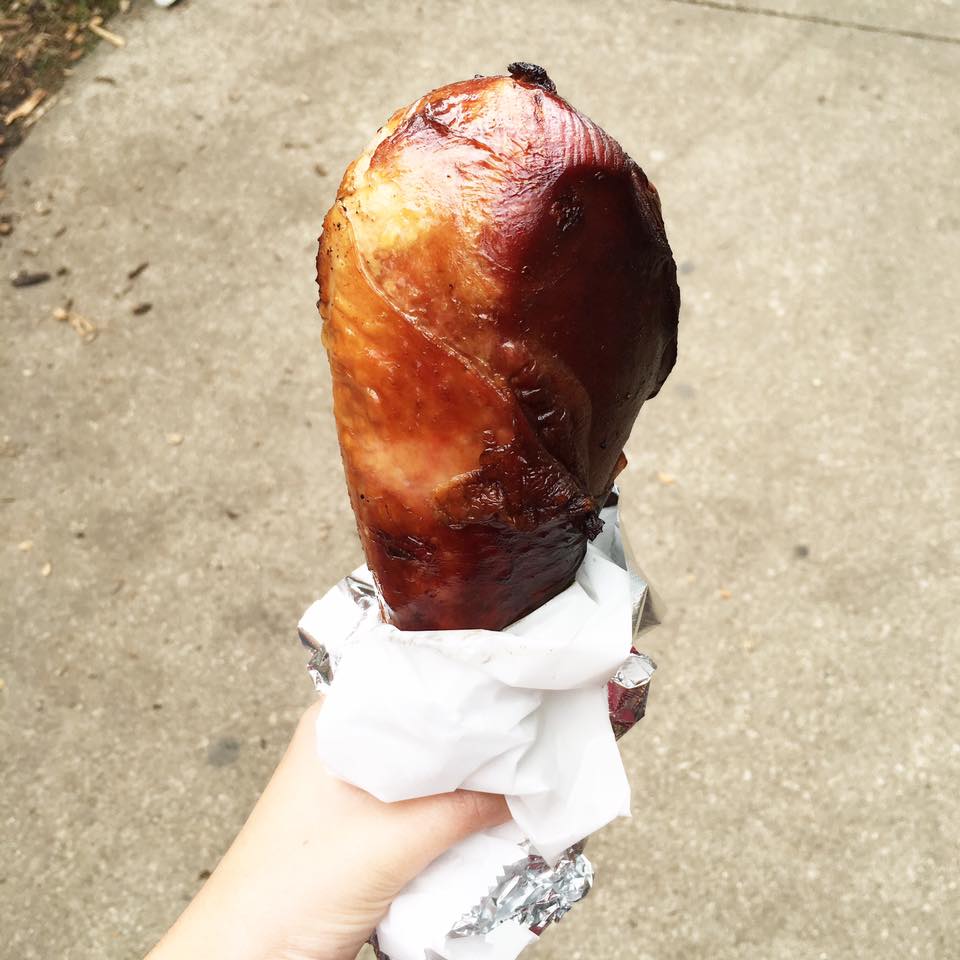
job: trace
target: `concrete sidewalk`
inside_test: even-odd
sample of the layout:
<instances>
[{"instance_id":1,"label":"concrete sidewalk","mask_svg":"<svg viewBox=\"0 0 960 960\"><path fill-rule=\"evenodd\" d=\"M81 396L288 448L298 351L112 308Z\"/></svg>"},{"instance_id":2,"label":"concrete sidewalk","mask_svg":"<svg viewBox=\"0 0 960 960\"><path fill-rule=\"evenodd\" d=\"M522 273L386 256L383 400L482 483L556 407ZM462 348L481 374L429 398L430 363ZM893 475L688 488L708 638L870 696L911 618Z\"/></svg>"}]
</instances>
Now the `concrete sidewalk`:
<instances>
[{"instance_id":1,"label":"concrete sidewalk","mask_svg":"<svg viewBox=\"0 0 960 960\"><path fill-rule=\"evenodd\" d=\"M687 3L332 3L205 0L164 11L144 4L113 24L129 44L95 51L7 167L0 211L18 218L0 247L0 525L0 897L0 958L139 958L198 888L245 817L311 694L293 629L300 612L360 556L339 465L313 282L317 231L343 168L391 111L432 86L525 59L544 64L566 97L614 134L657 183L682 276L681 360L661 396L644 409L629 448L623 498L637 554L670 603L670 623L649 638L660 667L646 720L623 744L635 787L633 816L590 842L599 880L593 895L535 949L542 960L774 960L949 958L959 943L960 713L957 396L960 217L957 159L960 11L954 3L769 0L764 7L880 28L882 32ZM91 343L52 314L67 303L98 328ZM20 270L50 272L50 282L15 290L5 277Z\"/></svg>"}]
</instances>

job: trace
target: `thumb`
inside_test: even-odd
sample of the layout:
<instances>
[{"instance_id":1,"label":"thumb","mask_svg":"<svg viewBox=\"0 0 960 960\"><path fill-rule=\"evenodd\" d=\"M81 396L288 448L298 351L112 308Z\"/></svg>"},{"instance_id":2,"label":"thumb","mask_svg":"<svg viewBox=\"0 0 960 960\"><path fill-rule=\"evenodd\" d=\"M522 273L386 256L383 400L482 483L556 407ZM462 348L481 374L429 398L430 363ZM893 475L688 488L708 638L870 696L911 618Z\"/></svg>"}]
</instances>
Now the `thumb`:
<instances>
[{"instance_id":1,"label":"thumb","mask_svg":"<svg viewBox=\"0 0 960 960\"><path fill-rule=\"evenodd\" d=\"M496 826L509 820L511 815L503 796L458 789L454 792L383 805L385 816L382 821L387 835L381 837L379 873L382 886L381 891L388 901L438 857L457 843L476 832Z\"/></svg>"}]
</instances>

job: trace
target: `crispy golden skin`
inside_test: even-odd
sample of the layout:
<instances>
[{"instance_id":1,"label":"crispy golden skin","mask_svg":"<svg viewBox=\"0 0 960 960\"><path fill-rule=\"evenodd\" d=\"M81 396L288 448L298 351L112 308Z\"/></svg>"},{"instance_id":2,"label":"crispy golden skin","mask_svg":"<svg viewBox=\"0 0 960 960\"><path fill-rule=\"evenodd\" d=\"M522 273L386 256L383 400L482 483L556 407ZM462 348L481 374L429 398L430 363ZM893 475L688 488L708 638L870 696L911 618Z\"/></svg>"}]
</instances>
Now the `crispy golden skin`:
<instances>
[{"instance_id":1,"label":"crispy golden skin","mask_svg":"<svg viewBox=\"0 0 960 960\"><path fill-rule=\"evenodd\" d=\"M323 339L331 366L336 420L349 492L367 559L381 593L384 617L402 629L502 628L568 587L599 522L596 516L624 462L622 450L641 405L658 391L675 362L679 291L655 188L615 141L553 92L553 85L538 68L512 64L512 77L479 78L442 87L394 114L344 176L335 203L325 218L318 260Z\"/></svg>"}]
</instances>

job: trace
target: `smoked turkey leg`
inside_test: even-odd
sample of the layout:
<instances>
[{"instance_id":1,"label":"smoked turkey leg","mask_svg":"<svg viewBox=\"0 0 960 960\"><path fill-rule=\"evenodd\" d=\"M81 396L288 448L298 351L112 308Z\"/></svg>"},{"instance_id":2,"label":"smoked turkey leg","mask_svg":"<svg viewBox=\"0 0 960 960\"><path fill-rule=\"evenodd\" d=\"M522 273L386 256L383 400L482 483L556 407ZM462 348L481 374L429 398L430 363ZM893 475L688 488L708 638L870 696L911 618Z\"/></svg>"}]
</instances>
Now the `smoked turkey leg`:
<instances>
[{"instance_id":1,"label":"smoked turkey leg","mask_svg":"<svg viewBox=\"0 0 960 960\"><path fill-rule=\"evenodd\" d=\"M379 588L384 617L400 629L503 628L569 586L599 523L598 514L624 461L622 450L641 405L657 393L675 362L679 301L676 270L654 186L614 140L560 97L541 67L512 63L509 76L478 78L439 88L394 114L344 175L335 203L325 218L318 260L323 339L331 366L336 421L348 487L367 561Z\"/></svg>"}]
</instances>

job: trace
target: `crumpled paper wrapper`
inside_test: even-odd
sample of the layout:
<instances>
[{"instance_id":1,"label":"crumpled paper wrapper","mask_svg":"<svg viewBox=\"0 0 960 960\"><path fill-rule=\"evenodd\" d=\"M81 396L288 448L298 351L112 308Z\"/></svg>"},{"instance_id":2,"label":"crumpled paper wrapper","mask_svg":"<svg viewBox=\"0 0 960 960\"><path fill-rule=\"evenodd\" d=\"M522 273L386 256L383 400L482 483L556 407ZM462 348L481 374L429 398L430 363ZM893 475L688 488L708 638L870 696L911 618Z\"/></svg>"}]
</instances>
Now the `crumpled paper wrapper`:
<instances>
[{"instance_id":1,"label":"crumpled paper wrapper","mask_svg":"<svg viewBox=\"0 0 960 960\"><path fill-rule=\"evenodd\" d=\"M659 622L659 604L624 543L615 493L601 514L605 529L588 548L574 585L506 630L402 631L382 622L370 571L361 566L307 610L299 625L300 639L311 652L309 673L328 698L317 722L317 754L332 773L388 802L463 788L504 794L514 820L500 827L474 835L442 855L401 892L377 930L374 945L381 957L397 960L512 960L551 923L559 919L590 890L594 871L583 853L583 838L618 816L629 815L629 787L615 740L642 717L654 664L633 646L639 635Z\"/></svg>"}]
</instances>

